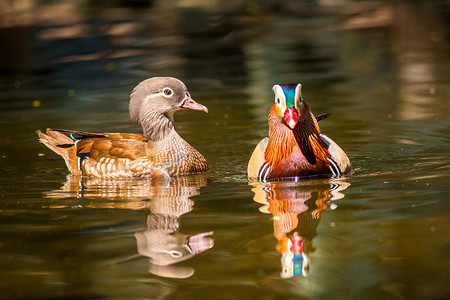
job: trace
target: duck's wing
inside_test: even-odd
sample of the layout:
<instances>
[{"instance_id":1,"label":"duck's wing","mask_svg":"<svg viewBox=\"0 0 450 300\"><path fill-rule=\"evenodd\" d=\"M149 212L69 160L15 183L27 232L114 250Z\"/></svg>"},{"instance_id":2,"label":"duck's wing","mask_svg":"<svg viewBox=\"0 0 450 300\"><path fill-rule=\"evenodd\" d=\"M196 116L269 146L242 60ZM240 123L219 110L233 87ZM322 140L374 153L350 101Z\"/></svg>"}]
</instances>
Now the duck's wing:
<instances>
[{"instance_id":1,"label":"duck's wing","mask_svg":"<svg viewBox=\"0 0 450 300\"><path fill-rule=\"evenodd\" d=\"M265 162L264 155L268 142L268 137L266 137L260 141L257 145L253 152L249 161L247 171L248 178L251 182L258 179L258 174L262 166Z\"/></svg>"},{"instance_id":2,"label":"duck's wing","mask_svg":"<svg viewBox=\"0 0 450 300\"><path fill-rule=\"evenodd\" d=\"M155 159L152 155L151 147L144 135L127 133L90 133L78 131L47 129L47 135L40 133L41 141L54 151L62 156L72 174L111 178L124 177L137 177L148 176L155 177L161 175L166 178L167 172L156 166ZM69 134L71 138L65 135Z\"/></svg>"},{"instance_id":3,"label":"duck's wing","mask_svg":"<svg viewBox=\"0 0 450 300\"><path fill-rule=\"evenodd\" d=\"M156 165L155 157L152 155L147 143L143 141L131 139L115 139L108 137L93 137L89 138L84 138L76 143L76 152L79 162L79 166L82 171L83 175L87 175L99 177L140 177L149 176L154 177L166 172ZM169 174L162 174L165 176Z\"/></svg>"},{"instance_id":4,"label":"duck's wing","mask_svg":"<svg viewBox=\"0 0 450 300\"><path fill-rule=\"evenodd\" d=\"M320 134L321 139L325 143L333 161L336 163L339 168L340 169L335 172L342 174L349 173L351 170L351 163L349 159L345 153L332 139L327 136L323 134Z\"/></svg>"}]
</instances>

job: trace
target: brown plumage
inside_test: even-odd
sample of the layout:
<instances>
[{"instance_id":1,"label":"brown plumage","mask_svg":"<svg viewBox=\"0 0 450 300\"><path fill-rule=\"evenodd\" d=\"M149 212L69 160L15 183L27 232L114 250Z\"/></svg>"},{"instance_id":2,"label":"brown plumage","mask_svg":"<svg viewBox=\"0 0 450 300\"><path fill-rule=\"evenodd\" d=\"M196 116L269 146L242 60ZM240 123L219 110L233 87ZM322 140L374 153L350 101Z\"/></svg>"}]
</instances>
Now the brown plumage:
<instances>
[{"instance_id":1,"label":"brown plumage","mask_svg":"<svg viewBox=\"0 0 450 300\"><path fill-rule=\"evenodd\" d=\"M306 110L298 124L293 130L287 129L287 127L276 114L273 106L269 113L269 141L265 153L265 158L271 167L270 178L276 178L302 176L306 176L321 173L331 174L327 159L331 157L324 143L319 136L320 130L316 121L305 104Z\"/></svg>"},{"instance_id":2,"label":"brown plumage","mask_svg":"<svg viewBox=\"0 0 450 300\"><path fill-rule=\"evenodd\" d=\"M291 178L322 175L327 176L339 176L351 170L351 164L344 152L330 139L321 133L317 120L311 112L309 107L301 98L300 85L278 85L274 85L275 101L270 110L268 118L269 130L268 136L259 143L253 153L248 166L248 176L250 180L275 180L283 178ZM324 119L323 115L318 119Z\"/></svg>"},{"instance_id":3,"label":"brown plumage","mask_svg":"<svg viewBox=\"0 0 450 300\"><path fill-rule=\"evenodd\" d=\"M207 108L195 102L190 96L184 84L177 79L168 77L155 77L141 82L133 91L130 97L130 118L142 126L144 134L122 133L90 133L67 130L47 129L47 134L39 133L40 141L52 150L63 157L70 172L74 175L81 175L112 178L127 177L154 177L207 172L207 163L204 157L183 139L179 135L176 130L173 115L177 110L184 109L198 110L207 112ZM64 134L70 134L70 138Z\"/></svg>"}]
</instances>

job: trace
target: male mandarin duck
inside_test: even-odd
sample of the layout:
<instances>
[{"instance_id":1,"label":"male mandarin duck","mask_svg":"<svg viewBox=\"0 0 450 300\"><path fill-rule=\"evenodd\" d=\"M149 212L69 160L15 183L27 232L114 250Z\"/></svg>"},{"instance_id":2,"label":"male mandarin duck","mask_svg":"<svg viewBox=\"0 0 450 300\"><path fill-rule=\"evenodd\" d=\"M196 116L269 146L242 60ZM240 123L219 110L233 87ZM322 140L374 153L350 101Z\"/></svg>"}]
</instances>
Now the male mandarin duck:
<instances>
[{"instance_id":1,"label":"male mandarin duck","mask_svg":"<svg viewBox=\"0 0 450 300\"><path fill-rule=\"evenodd\" d=\"M327 117L327 115L321 115L315 118L306 102L302 100L301 84L277 84L272 87L275 95L275 102L270 109L268 117L269 131L267 137L260 141L253 152L249 162L247 172L250 180L266 181L313 176L330 176L337 177L351 171L351 164L347 156L341 148L327 136L321 133L317 121Z\"/></svg>"},{"instance_id":2,"label":"male mandarin duck","mask_svg":"<svg viewBox=\"0 0 450 300\"><path fill-rule=\"evenodd\" d=\"M66 130L47 129L47 134L39 133L40 141L52 150L63 157L71 174L109 178L132 177L154 177L206 172L208 168L207 162L204 157L181 137L176 130L173 114L178 110L187 109L208 112L207 108L192 99L184 83L173 77L155 77L143 81L134 88L130 96L129 111L131 120L141 125L143 129L143 134L125 133L90 133ZM70 138L64 134L70 134Z\"/></svg>"}]
</instances>

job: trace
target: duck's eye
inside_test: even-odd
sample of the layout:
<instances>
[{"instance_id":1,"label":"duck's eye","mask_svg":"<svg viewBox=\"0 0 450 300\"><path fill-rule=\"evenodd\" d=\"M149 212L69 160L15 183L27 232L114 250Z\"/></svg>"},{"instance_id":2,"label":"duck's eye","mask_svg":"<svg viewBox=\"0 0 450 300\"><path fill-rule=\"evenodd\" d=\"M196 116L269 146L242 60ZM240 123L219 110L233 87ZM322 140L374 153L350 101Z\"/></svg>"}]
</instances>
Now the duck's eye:
<instances>
[{"instance_id":1,"label":"duck's eye","mask_svg":"<svg viewBox=\"0 0 450 300\"><path fill-rule=\"evenodd\" d=\"M276 99L276 103L279 104L280 104L281 101L280 98L277 97Z\"/></svg>"},{"instance_id":2,"label":"duck's eye","mask_svg":"<svg viewBox=\"0 0 450 300\"><path fill-rule=\"evenodd\" d=\"M164 95L169 96L171 96L173 92L170 88L165 88L163 91Z\"/></svg>"}]
</instances>

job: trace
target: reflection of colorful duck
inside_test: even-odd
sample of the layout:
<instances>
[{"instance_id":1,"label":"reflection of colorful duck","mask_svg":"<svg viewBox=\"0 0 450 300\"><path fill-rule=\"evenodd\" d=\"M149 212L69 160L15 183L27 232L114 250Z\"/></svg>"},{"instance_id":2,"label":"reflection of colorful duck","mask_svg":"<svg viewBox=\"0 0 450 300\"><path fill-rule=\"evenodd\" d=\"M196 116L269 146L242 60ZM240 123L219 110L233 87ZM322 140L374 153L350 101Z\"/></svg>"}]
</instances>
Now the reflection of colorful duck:
<instances>
[{"instance_id":1,"label":"reflection of colorful duck","mask_svg":"<svg viewBox=\"0 0 450 300\"><path fill-rule=\"evenodd\" d=\"M258 183L253 183L254 201L265 205L260 208L261 212L273 214L274 236L278 242L275 249L282 255L281 259L282 269L281 277L286 278L297 276L307 276L309 271L310 257L310 253L315 251L312 241L317 234L316 229L320 222L320 214L323 210L333 209L337 206L333 203L329 203L329 200L335 200L343 198L344 194L340 192L345 190L350 184L343 181L333 180L307 180L299 182L273 182L264 184Z\"/></svg>"},{"instance_id":2,"label":"reflection of colorful duck","mask_svg":"<svg viewBox=\"0 0 450 300\"><path fill-rule=\"evenodd\" d=\"M200 193L199 189L207 184L206 177L202 175L195 175L174 177L169 181L155 181L147 180L90 178L69 175L68 180L60 190L45 193L52 201L51 208L63 208L69 206L73 207L75 201L80 207L105 208L147 209L151 211L147 219L147 229L134 233L139 254L148 257L150 262L149 271L155 275L174 278L185 278L191 276L194 272L193 268L186 266L175 266L176 263L187 260L200 253L213 247L214 242L211 236L214 232L205 232L192 235L183 234L179 232L181 216L192 211L194 203L190 198Z\"/></svg>"},{"instance_id":3,"label":"reflection of colorful duck","mask_svg":"<svg viewBox=\"0 0 450 300\"><path fill-rule=\"evenodd\" d=\"M303 237L299 236L297 232L294 232L292 236L283 238L281 242L281 247L280 251L282 254L281 263L282 261L282 271L281 276L284 278L288 278L301 275L306 276L308 271L309 266L309 262L306 262L307 256L303 257ZM305 264L303 263L305 259Z\"/></svg>"}]
</instances>

